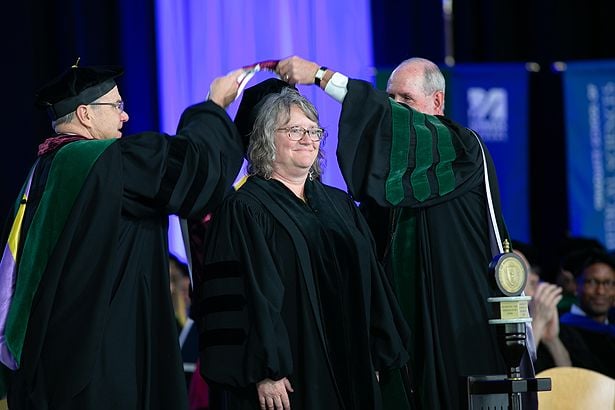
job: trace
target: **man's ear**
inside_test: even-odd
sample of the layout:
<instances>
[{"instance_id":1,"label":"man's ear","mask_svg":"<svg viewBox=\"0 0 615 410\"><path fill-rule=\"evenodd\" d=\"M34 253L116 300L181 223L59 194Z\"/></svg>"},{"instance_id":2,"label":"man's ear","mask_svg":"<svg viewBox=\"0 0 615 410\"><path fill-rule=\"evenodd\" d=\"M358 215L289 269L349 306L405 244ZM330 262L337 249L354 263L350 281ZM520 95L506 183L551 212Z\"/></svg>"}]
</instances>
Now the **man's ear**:
<instances>
[{"instance_id":1,"label":"man's ear","mask_svg":"<svg viewBox=\"0 0 615 410\"><path fill-rule=\"evenodd\" d=\"M79 105L75 111L75 115L82 124L87 125L89 124L91 120L90 115L90 110L88 106L84 105Z\"/></svg>"},{"instance_id":2,"label":"man's ear","mask_svg":"<svg viewBox=\"0 0 615 410\"><path fill-rule=\"evenodd\" d=\"M439 115L444 115L444 109L445 99L444 92L442 91L436 91L434 95L434 109L438 116Z\"/></svg>"}]
</instances>

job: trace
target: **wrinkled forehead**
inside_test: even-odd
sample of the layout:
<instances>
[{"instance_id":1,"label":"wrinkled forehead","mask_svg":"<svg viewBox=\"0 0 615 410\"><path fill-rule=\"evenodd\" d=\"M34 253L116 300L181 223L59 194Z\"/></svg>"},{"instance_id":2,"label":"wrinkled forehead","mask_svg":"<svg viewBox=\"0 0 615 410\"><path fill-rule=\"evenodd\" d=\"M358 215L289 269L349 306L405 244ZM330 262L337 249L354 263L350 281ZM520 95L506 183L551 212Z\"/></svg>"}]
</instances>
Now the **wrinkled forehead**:
<instances>
[{"instance_id":1,"label":"wrinkled forehead","mask_svg":"<svg viewBox=\"0 0 615 410\"><path fill-rule=\"evenodd\" d=\"M393 71L389 79L388 84L394 85L398 87L422 87L424 78L424 67L416 64L411 64L400 67Z\"/></svg>"}]
</instances>

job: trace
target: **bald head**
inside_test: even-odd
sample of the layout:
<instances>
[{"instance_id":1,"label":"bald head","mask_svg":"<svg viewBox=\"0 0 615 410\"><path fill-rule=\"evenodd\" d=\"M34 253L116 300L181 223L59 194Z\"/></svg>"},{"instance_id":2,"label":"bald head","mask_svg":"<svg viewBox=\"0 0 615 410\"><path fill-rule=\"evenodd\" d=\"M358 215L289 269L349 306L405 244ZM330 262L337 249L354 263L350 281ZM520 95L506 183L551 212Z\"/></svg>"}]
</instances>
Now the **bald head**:
<instances>
[{"instance_id":1,"label":"bald head","mask_svg":"<svg viewBox=\"0 0 615 410\"><path fill-rule=\"evenodd\" d=\"M387 84L387 92L391 98L398 102L406 104L416 110L426 114L435 115L444 115L445 82L444 77L437 65L427 59L419 58L412 58L402 62L392 73Z\"/></svg>"}]
</instances>

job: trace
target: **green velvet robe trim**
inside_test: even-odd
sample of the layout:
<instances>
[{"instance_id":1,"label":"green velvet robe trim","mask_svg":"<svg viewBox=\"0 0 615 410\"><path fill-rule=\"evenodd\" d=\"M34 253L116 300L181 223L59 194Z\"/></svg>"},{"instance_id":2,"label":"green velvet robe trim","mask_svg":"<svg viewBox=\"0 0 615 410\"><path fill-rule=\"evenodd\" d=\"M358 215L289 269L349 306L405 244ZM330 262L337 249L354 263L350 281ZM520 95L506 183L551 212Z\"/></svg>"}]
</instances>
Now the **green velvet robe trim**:
<instances>
[{"instance_id":1,"label":"green velvet robe trim","mask_svg":"<svg viewBox=\"0 0 615 410\"><path fill-rule=\"evenodd\" d=\"M396 229L393 235L390 261L394 279L393 284L401 310L408 324L411 328L411 333L414 334L420 330L410 325L418 323L419 316L416 308L417 278L416 254L417 250L416 229L416 211L411 208L395 208ZM399 371L395 371L385 375L385 379L381 382L384 408L389 409L404 410L411 409ZM412 345L412 339L410 339L411 345L407 347L410 354L409 369L415 373L414 377L417 378L414 354L417 347Z\"/></svg>"},{"instance_id":2,"label":"green velvet robe trim","mask_svg":"<svg viewBox=\"0 0 615 410\"><path fill-rule=\"evenodd\" d=\"M32 303L42 276L59 237L71 212L72 206L90 172L91 168L102 153L114 140L102 140L75 141L64 146L57 153L50 170L47 184L36 213L28 230L19 264L14 296L8 313L6 325L6 336L7 346L18 362L20 361Z\"/></svg>"},{"instance_id":3,"label":"green velvet robe trim","mask_svg":"<svg viewBox=\"0 0 615 410\"><path fill-rule=\"evenodd\" d=\"M439 160L434 171L438 181L438 192L439 196L442 196L453 191L455 187L455 179L452 166L453 161L456 159L456 154L453 145L450 130L439 121L436 117L430 116L426 116L427 120L435 129L437 136L437 147L439 155Z\"/></svg>"},{"instance_id":4,"label":"green velvet robe trim","mask_svg":"<svg viewBox=\"0 0 615 410\"><path fill-rule=\"evenodd\" d=\"M427 115L413 110L412 114L413 116L412 127L416 136L415 161L415 167L410 177L413 195L421 203L431 196L431 190L427 174L427 172L433 163L433 145L432 134L427 125Z\"/></svg>"},{"instance_id":5,"label":"green velvet robe trim","mask_svg":"<svg viewBox=\"0 0 615 410\"><path fill-rule=\"evenodd\" d=\"M410 112L390 98L392 113L392 136L390 156L390 163L389 174L386 181L386 198L393 206L398 204L404 199L404 189L402 180L406 172L408 165L408 159L410 131L409 127L410 121Z\"/></svg>"}]
</instances>

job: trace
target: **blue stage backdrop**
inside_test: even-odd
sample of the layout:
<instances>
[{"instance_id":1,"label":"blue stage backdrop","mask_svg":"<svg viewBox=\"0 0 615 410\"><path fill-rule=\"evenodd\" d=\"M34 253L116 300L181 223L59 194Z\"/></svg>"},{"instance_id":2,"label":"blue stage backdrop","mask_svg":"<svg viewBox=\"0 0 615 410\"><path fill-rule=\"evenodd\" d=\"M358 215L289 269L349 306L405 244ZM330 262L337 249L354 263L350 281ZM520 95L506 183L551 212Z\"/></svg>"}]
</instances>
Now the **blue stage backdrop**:
<instances>
[{"instance_id":1,"label":"blue stage backdrop","mask_svg":"<svg viewBox=\"0 0 615 410\"><path fill-rule=\"evenodd\" d=\"M496 166L503 211L507 226L512 238L526 242L530 241L529 219L528 144L528 73L523 63L513 64L496 63L492 64L460 64L446 70L447 82L447 98L446 115L478 133L485 142L494 160Z\"/></svg>"},{"instance_id":2,"label":"blue stage backdrop","mask_svg":"<svg viewBox=\"0 0 615 410\"><path fill-rule=\"evenodd\" d=\"M596 238L611 250L615 249L615 60L608 61L576 62L567 64L563 77L566 121L567 167L569 209L571 234Z\"/></svg>"}]
</instances>

